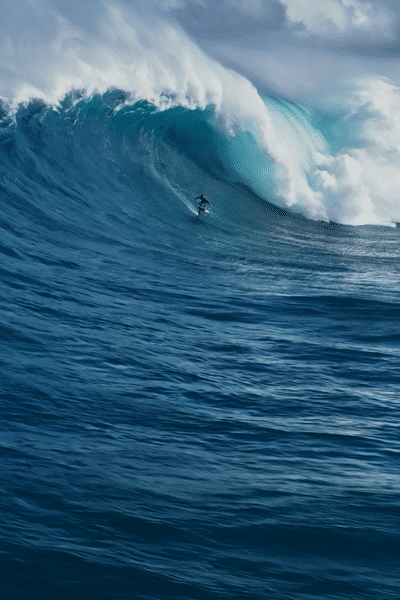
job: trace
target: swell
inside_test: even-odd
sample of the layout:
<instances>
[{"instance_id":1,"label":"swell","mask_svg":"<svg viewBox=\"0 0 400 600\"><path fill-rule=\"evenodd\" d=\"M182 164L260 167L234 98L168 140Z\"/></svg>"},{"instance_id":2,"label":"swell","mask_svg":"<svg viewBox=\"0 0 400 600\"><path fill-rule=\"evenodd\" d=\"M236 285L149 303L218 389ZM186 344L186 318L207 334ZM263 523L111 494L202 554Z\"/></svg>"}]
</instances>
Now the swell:
<instances>
[{"instance_id":1,"label":"swell","mask_svg":"<svg viewBox=\"0 0 400 600\"><path fill-rule=\"evenodd\" d=\"M286 214L257 196L252 189L251 173L244 176L237 161L238 151L245 151L246 157L258 151L255 139L248 133L232 137L222 130L212 106L205 110L176 107L161 111L147 102L129 103L128 94L118 89L102 95L95 95L89 98L80 93L69 93L57 109L37 99L19 107L14 114L3 104L1 114L1 189L4 205L3 218L10 228L17 225L18 235L24 230L24 225L45 231L48 236L64 234L71 240L76 236L109 235L119 220L134 219L142 231L146 221L155 217L179 224L185 217L196 213L196 204L191 200L200 193L207 193L214 205L212 218L217 221L243 226L255 226L266 213ZM273 190L273 163L265 156L264 161L268 167L270 186Z\"/></svg>"},{"instance_id":2,"label":"swell","mask_svg":"<svg viewBox=\"0 0 400 600\"><path fill-rule=\"evenodd\" d=\"M187 218L197 214L193 198L204 192L214 205L207 222L226 231L247 228L251 230L273 226L280 227L283 236L290 236L292 230L322 227L330 234L337 230L337 225L304 219L298 206L287 207L281 193L284 184L282 166L263 146L260 129L250 121L232 131L211 104L204 109L173 106L164 110L146 101L133 102L129 93L122 90L110 90L105 93L88 96L83 92L70 92L56 108L38 99L20 105L13 111L3 102L0 106L0 193L2 204L2 227L12 235L31 237L37 231L53 240L62 234L70 245L82 238L112 240L122 244L125 236L129 239L131 229L145 238L148 221L157 219L170 228L185 229ZM303 174L313 169L316 153L327 152L327 142L312 124L310 115L298 106L281 99L265 98L264 102L278 131L293 154L298 153L298 167ZM4 252L15 252L12 245L4 244Z\"/></svg>"}]
</instances>

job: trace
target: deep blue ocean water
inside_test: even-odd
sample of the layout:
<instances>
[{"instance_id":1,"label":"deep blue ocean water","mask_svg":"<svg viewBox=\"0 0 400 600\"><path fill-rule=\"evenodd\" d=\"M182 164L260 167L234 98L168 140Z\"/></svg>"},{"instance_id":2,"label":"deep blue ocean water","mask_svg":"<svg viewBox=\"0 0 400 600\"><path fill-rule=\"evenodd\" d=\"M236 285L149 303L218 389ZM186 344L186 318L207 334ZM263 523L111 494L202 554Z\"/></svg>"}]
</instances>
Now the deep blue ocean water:
<instances>
[{"instance_id":1,"label":"deep blue ocean water","mask_svg":"<svg viewBox=\"0 0 400 600\"><path fill-rule=\"evenodd\" d=\"M1 376L0 417L0 593L5 600L105 599L120 600L347 599L395 600L400 597L400 421L399 228L375 226L354 227L306 219L263 201L228 169L207 111L174 108L160 113L144 102L115 108L124 96L116 92L87 99L69 95L57 110L35 100L12 113L2 106L0 160L0 354ZM204 192L213 204L211 213L198 219L192 198Z\"/></svg>"}]
</instances>

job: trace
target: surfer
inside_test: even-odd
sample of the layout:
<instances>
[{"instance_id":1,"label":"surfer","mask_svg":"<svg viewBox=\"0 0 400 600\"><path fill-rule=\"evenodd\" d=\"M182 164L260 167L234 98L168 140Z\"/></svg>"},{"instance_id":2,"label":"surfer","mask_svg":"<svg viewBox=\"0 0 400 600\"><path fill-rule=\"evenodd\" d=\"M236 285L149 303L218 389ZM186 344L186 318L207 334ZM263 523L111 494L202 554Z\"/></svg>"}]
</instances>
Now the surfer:
<instances>
[{"instance_id":1,"label":"surfer","mask_svg":"<svg viewBox=\"0 0 400 600\"><path fill-rule=\"evenodd\" d=\"M199 217L201 213L206 211L207 205L211 207L210 203L202 193L199 197L194 198L194 200L195 200L199 199L200 201L198 207L198 215Z\"/></svg>"}]
</instances>

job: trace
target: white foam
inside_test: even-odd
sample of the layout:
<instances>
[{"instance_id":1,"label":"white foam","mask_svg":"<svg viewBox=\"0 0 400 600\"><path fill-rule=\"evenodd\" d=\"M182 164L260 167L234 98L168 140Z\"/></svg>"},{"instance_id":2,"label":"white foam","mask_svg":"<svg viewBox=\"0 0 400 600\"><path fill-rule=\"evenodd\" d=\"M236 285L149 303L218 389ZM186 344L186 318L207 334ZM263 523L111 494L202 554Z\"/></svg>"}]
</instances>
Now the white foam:
<instances>
[{"instance_id":1,"label":"white foam","mask_svg":"<svg viewBox=\"0 0 400 600\"><path fill-rule=\"evenodd\" d=\"M336 123L337 136L345 140L346 148L332 157L320 157L314 173L316 188L323 193L327 216L332 220L356 225L363 224L384 224L400 221L400 93L398 88L384 78L361 79L354 85L354 89L345 98L341 98L342 109L348 109Z\"/></svg>"}]
</instances>

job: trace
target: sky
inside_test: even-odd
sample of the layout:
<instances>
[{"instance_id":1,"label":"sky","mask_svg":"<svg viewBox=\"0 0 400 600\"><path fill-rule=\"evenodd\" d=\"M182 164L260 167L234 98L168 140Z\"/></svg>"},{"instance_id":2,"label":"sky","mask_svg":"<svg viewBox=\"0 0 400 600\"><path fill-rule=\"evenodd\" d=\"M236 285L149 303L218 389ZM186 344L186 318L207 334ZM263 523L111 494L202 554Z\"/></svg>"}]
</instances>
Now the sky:
<instances>
[{"instance_id":1,"label":"sky","mask_svg":"<svg viewBox=\"0 0 400 600\"><path fill-rule=\"evenodd\" d=\"M400 4L392 0L372 0L368 2L357 0L173 0L164 0L163 6L208 54L250 78L257 86L299 101L312 101L313 94L327 93L333 82L341 82L361 76L385 76L397 83L399 79L399 28Z\"/></svg>"}]
</instances>

